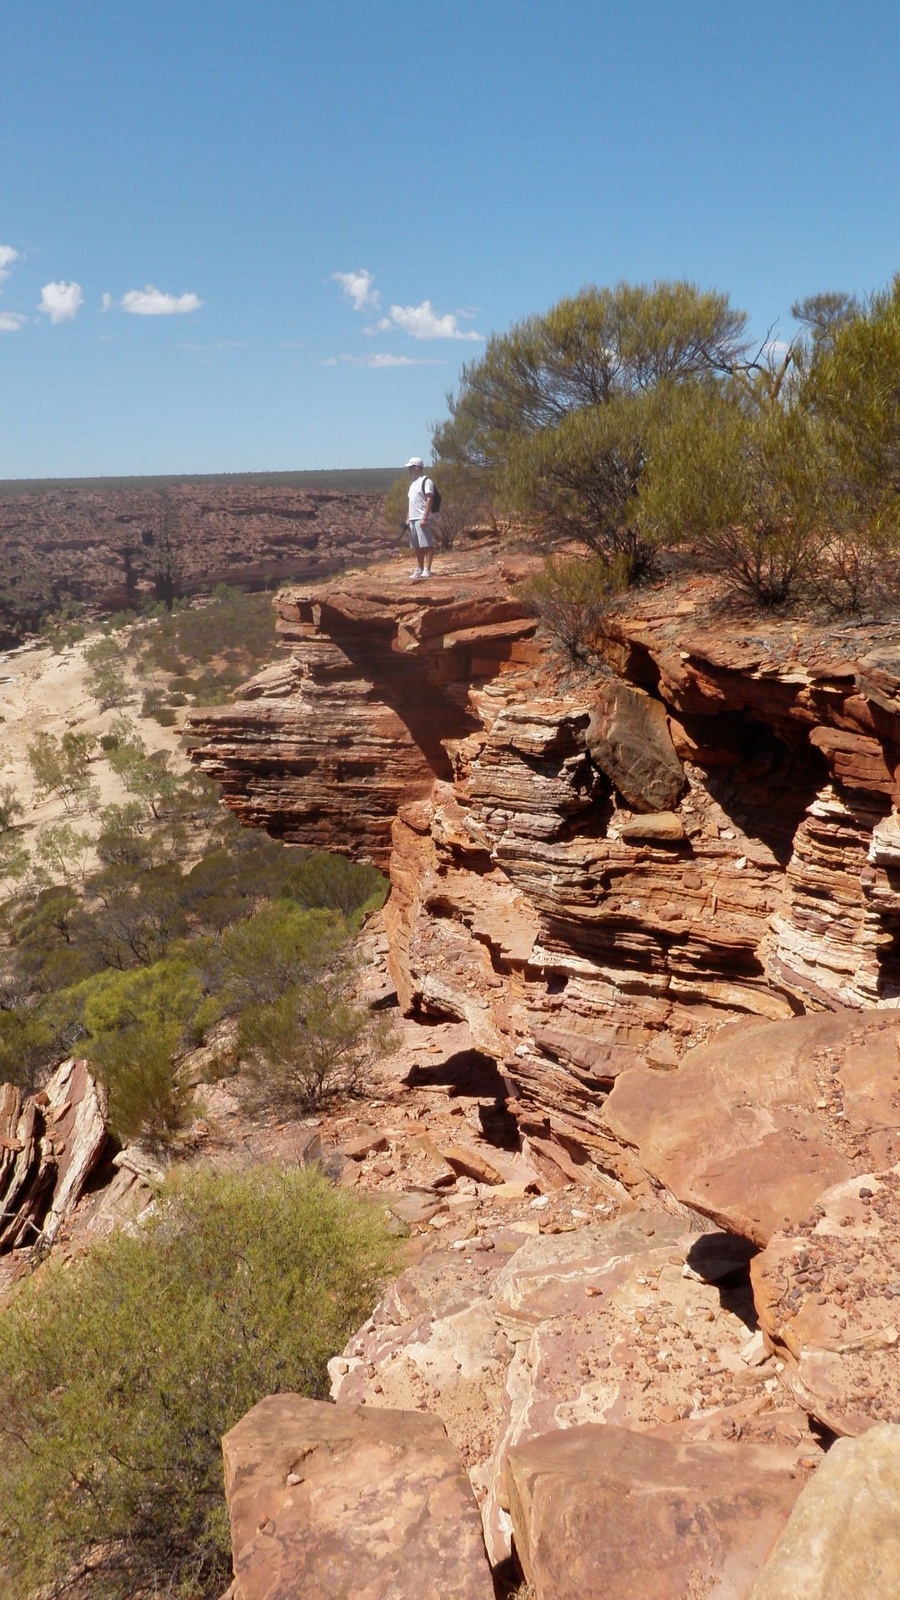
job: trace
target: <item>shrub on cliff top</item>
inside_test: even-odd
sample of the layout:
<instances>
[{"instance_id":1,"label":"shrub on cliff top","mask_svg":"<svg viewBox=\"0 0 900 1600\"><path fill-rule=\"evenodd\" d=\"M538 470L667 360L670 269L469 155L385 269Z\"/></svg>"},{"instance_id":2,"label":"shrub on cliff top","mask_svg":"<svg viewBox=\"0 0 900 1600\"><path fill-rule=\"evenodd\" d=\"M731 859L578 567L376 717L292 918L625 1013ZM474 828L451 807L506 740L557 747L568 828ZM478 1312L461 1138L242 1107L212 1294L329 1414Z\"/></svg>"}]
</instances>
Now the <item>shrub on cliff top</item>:
<instances>
[{"instance_id":1,"label":"shrub on cliff top","mask_svg":"<svg viewBox=\"0 0 900 1600\"><path fill-rule=\"evenodd\" d=\"M286 1390L322 1398L326 1391L325 1363L369 1311L393 1256L380 1218L311 1171L259 1171L246 1175L192 1175L169 1184L150 1223L134 1235L118 1235L73 1267L55 1270L28 1285L0 1319L0 1583L7 1600L31 1600L36 1593L78 1600L133 1600L151 1595L216 1600L230 1580L230 1551L222 1484L220 1437L263 1395Z\"/></svg>"}]
</instances>

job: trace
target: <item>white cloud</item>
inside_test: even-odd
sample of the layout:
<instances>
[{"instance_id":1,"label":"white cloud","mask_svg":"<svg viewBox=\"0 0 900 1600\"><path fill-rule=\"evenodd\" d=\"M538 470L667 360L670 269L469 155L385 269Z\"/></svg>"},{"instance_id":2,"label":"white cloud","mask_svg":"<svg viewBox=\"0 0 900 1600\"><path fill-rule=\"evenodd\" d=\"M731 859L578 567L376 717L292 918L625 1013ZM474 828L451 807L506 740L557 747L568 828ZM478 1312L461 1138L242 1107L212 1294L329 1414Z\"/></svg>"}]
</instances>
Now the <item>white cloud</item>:
<instances>
[{"instance_id":1,"label":"white cloud","mask_svg":"<svg viewBox=\"0 0 900 1600\"><path fill-rule=\"evenodd\" d=\"M114 307L115 303L113 296L109 292L104 292L102 296L102 303L101 308L103 312L107 312Z\"/></svg>"},{"instance_id":2,"label":"white cloud","mask_svg":"<svg viewBox=\"0 0 900 1600\"><path fill-rule=\"evenodd\" d=\"M14 264L20 259L19 254L13 247L6 245L0 245L0 285L7 279Z\"/></svg>"},{"instance_id":3,"label":"white cloud","mask_svg":"<svg viewBox=\"0 0 900 1600\"><path fill-rule=\"evenodd\" d=\"M366 269L361 269L357 272L336 272L331 275L332 280L340 285L344 298L349 301L355 311L361 311L368 307L375 309L380 305L381 295L374 287L373 275Z\"/></svg>"},{"instance_id":4,"label":"white cloud","mask_svg":"<svg viewBox=\"0 0 900 1600\"><path fill-rule=\"evenodd\" d=\"M0 332L17 332L28 319L24 314L7 311L0 311Z\"/></svg>"},{"instance_id":5,"label":"white cloud","mask_svg":"<svg viewBox=\"0 0 900 1600\"><path fill-rule=\"evenodd\" d=\"M415 358L387 353L378 353L365 356L358 356L347 354L323 359L319 364L323 366L335 367L341 364L373 370L402 367L444 365L444 361L425 358Z\"/></svg>"},{"instance_id":6,"label":"white cloud","mask_svg":"<svg viewBox=\"0 0 900 1600\"><path fill-rule=\"evenodd\" d=\"M181 314L194 312L202 306L203 302L195 293L185 293L179 296L165 293L148 284L143 290L134 289L129 291L122 297L121 304L122 309L131 314L146 316Z\"/></svg>"},{"instance_id":7,"label":"white cloud","mask_svg":"<svg viewBox=\"0 0 900 1600\"><path fill-rule=\"evenodd\" d=\"M81 286L76 282L55 281L43 286L38 310L48 315L53 324L74 320L80 307L84 302L84 296Z\"/></svg>"},{"instance_id":8,"label":"white cloud","mask_svg":"<svg viewBox=\"0 0 900 1600\"><path fill-rule=\"evenodd\" d=\"M390 310L390 322L417 340L447 339L482 342L484 337L474 330L461 329L457 318L463 313L448 313L441 315L436 313L430 301L426 299L417 306L407 306L391 305Z\"/></svg>"}]
</instances>

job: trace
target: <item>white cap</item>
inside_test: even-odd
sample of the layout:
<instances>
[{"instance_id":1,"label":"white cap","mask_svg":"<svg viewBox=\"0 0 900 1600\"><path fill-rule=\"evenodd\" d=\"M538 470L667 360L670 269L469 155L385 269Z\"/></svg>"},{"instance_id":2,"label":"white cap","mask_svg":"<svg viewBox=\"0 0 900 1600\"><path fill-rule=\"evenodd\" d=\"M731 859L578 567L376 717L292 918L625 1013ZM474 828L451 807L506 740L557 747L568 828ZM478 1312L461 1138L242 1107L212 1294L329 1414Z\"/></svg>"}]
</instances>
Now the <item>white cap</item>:
<instances>
[{"instance_id":1,"label":"white cap","mask_svg":"<svg viewBox=\"0 0 900 1600\"><path fill-rule=\"evenodd\" d=\"M411 457L405 465L408 468L415 467L424 468L424 462L422 458L418 457Z\"/></svg>"}]
</instances>

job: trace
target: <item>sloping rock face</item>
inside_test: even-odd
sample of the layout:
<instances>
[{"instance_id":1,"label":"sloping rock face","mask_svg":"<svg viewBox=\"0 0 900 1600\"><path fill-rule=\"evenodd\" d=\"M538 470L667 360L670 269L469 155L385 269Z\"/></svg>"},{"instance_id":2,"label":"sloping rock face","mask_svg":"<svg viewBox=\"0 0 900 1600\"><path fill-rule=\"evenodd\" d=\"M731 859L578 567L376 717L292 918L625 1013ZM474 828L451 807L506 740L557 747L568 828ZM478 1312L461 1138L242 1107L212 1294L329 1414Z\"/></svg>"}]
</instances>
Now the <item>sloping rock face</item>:
<instances>
[{"instance_id":1,"label":"sloping rock face","mask_svg":"<svg viewBox=\"0 0 900 1600\"><path fill-rule=\"evenodd\" d=\"M465 1021L475 1046L501 1062L531 1159L571 1178L597 1164L637 1183L643 1170L603 1120L603 1099L624 1070L665 1071L735 1016L777 1021L796 1014L891 1006L900 998L900 827L893 812L900 761L900 629L893 624L822 628L791 622L730 622L705 581L648 591L610 621L605 670L577 682L562 680L537 642L517 589L529 561L505 556L486 566L453 554L427 585L376 572L278 596L279 626L293 648L291 660L248 686L240 703L193 717L194 760L224 784L225 798L242 820L289 839L367 856L390 869L392 892L385 916L400 1003L413 1015Z\"/></svg>"},{"instance_id":2,"label":"sloping rock face","mask_svg":"<svg viewBox=\"0 0 900 1600\"><path fill-rule=\"evenodd\" d=\"M339 1409L290 1393L261 1400L224 1438L223 1447L235 1566L234 1600L292 1600L301 1595L326 1600L386 1600L493 1600L494 1588L483 1547L475 1504L462 1467L438 1419L413 1412Z\"/></svg>"},{"instance_id":3,"label":"sloping rock face","mask_svg":"<svg viewBox=\"0 0 900 1600\"><path fill-rule=\"evenodd\" d=\"M861 1440L839 1440L797 1502L788 1523L750 1596L750 1600L879 1600L900 1591L900 1539L897 1510L900 1499L900 1428L881 1422Z\"/></svg>"}]
</instances>

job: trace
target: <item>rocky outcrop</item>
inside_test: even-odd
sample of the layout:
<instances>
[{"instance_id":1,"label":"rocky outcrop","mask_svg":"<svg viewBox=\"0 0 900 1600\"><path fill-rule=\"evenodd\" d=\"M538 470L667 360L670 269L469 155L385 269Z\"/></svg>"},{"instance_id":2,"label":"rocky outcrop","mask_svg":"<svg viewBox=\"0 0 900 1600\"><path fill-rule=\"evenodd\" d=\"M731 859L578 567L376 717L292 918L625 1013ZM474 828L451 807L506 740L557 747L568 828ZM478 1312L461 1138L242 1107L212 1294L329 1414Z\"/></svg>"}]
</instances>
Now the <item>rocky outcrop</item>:
<instances>
[{"instance_id":1,"label":"rocky outcrop","mask_svg":"<svg viewBox=\"0 0 900 1600\"><path fill-rule=\"evenodd\" d=\"M391 1179L406 1149L408 1183L387 1205L417 1236L417 1257L331 1368L337 1416L428 1412L441 1419L470 1476L493 1564L518 1556L539 1600L567 1595L744 1596L808 1591L790 1574L815 1519L802 1519L765 1566L798 1492L837 1432L876 1437L899 1420L897 1202L900 1167L900 833L900 630L891 625L820 628L788 621L743 626L715 608L712 586L697 582L646 592L610 621L602 671L566 680L547 658L517 592L528 560L511 556L479 570L458 557L425 586L372 573L278 600L291 660L248 686L240 702L194 719L195 760L219 779L239 817L288 838L362 854L389 867L392 891L385 913L392 973L405 1017L460 1033L462 1051L496 1066L496 1157L484 1105L479 1140L406 1130L347 1129L346 1168ZM821 1595L859 1591L891 1561L847 1557L825 1544L805 1556ZM893 1480L888 1469L871 1495L874 1529Z\"/></svg>"},{"instance_id":2,"label":"rocky outcrop","mask_svg":"<svg viewBox=\"0 0 900 1600\"><path fill-rule=\"evenodd\" d=\"M900 995L900 829L892 810L900 761L900 642L892 626L816 628L783 621L748 627L715 610L716 593L704 581L647 592L610 620L603 671L568 682L552 666L518 595L528 558L508 555L487 566L456 555L426 586L376 572L278 597L279 626L293 650L290 661L252 683L237 704L193 718L194 760L223 783L226 801L243 820L295 841L351 851L390 867L392 890L386 916L398 995L412 1015L465 1021L475 1045L499 1062L515 1092L515 1113L533 1159L567 1173L612 1165L603 1101L623 1070L665 1071L734 1016L783 1020L795 1014L892 1005Z\"/></svg>"},{"instance_id":3,"label":"rocky outcrop","mask_svg":"<svg viewBox=\"0 0 900 1600\"><path fill-rule=\"evenodd\" d=\"M234 1600L292 1600L301 1595L327 1600L453 1600L493 1600L494 1589L481 1538L476 1508L466 1476L439 1420L416 1412L336 1408L289 1393L261 1400L225 1437L223 1444L226 1486L235 1556Z\"/></svg>"},{"instance_id":4,"label":"rocky outcrop","mask_svg":"<svg viewBox=\"0 0 900 1600\"><path fill-rule=\"evenodd\" d=\"M25 1097L11 1084L0 1086L0 1253L35 1247L44 1249L53 1244L62 1225L74 1209L107 1141L105 1093L92 1077L86 1060L70 1059L61 1064L41 1092Z\"/></svg>"},{"instance_id":5,"label":"rocky outcrop","mask_svg":"<svg viewBox=\"0 0 900 1600\"><path fill-rule=\"evenodd\" d=\"M603 1117L612 1139L631 1151L652 1177L676 1198L725 1227L762 1245L782 1226L792 1228L805 1221L824 1190L852 1175L900 1161L900 1018L892 1010L811 1015L784 1023L734 1027L728 1035L690 1052L676 1072L660 1073L643 1066L622 1073L605 1103Z\"/></svg>"}]
</instances>

